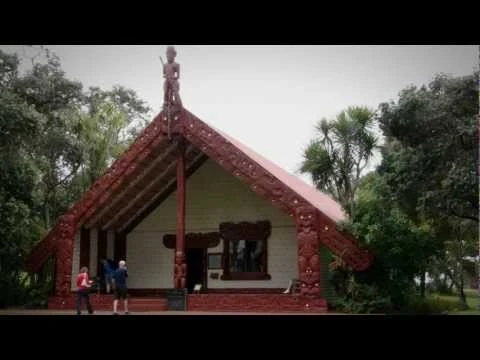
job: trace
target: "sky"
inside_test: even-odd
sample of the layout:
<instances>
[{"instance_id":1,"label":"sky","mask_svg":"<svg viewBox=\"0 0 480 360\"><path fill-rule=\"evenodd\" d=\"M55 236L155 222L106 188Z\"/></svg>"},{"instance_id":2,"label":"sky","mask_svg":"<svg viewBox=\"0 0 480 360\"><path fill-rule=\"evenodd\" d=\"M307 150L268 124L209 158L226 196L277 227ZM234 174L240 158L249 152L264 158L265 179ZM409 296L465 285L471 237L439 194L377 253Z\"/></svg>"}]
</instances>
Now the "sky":
<instances>
[{"instance_id":1,"label":"sky","mask_svg":"<svg viewBox=\"0 0 480 360\"><path fill-rule=\"evenodd\" d=\"M180 94L184 107L209 124L227 133L288 171L311 183L309 177L298 173L304 149L315 136L315 125L322 117L333 118L342 110L353 105L366 106L375 111L381 102L396 101L401 90L408 86L428 84L437 72L458 76L472 74L479 66L479 47L475 45L394 46L332 45L287 46L271 45L175 45L177 52L176 62L180 63ZM166 45L51 45L46 46L58 55L67 77L82 82L85 88L96 85L106 90L117 84L135 90L140 98L146 101L156 115L160 110L163 98L163 82L160 55L165 60ZM17 51L22 54L22 46L0 45L0 49L11 53ZM377 155L371 168L380 160Z\"/></svg>"}]
</instances>

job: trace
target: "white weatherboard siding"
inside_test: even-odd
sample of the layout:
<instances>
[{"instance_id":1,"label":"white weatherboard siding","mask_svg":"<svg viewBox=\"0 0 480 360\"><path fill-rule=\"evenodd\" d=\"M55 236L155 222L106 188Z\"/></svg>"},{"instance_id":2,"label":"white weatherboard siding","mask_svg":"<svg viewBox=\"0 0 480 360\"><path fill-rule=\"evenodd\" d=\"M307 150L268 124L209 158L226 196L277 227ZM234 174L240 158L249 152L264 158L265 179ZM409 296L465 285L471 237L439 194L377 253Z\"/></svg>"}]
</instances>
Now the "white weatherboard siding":
<instances>
[{"instance_id":1,"label":"white weatherboard siding","mask_svg":"<svg viewBox=\"0 0 480 360\"><path fill-rule=\"evenodd\" d=\"M186 182L186 232L209 232L218 231L220 222L232 222L270 220L272 227L271 235L268 240L268 270L272 280L248 281L226 281L208 278L208 288L282 288L287 286L290 279L298 276L297 244L293 219L256 194L246 185L211 160L207 160ZM139 224L127 237L127 256L130 288L173 288L173 272L174 250L165 248L163 244L163 235L176 233L176 191ZM211 253L223 251L223 243L215 248L207 249ZM209 270L209 273L218 272L221 276L221 270Z\"/></svg>"}]
</instances>

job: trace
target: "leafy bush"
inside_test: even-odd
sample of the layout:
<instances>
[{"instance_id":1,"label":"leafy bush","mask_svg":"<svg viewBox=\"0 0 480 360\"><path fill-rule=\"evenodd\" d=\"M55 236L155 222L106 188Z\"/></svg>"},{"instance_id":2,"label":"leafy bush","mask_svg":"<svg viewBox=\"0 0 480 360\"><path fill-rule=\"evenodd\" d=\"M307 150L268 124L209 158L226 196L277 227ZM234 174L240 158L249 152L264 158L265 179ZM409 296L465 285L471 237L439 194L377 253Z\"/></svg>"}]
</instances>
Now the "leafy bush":
<instances>
[{"instance_id":1,"label":"leafy bush","mask_svg":"<svg viewBox=\"0 0 480 360\"><path fill-rule=\"evenodd\" d=\"M26 291L26 295L24 303L26 308L47 308L48 302L48 298L52 293L53 281L42 281L30 286Z\"/></svg>"},{"instance_id":2,"label":"leafy bush","mask_svg":"<svg viewBox=\"0 0 480 360\"><path fill-rule=\"evenodd\" d=\"M48 299L49 291L48 291L42 286L32 288L28 293L28 297L25 303L25 307L30 308L46 308L48 303Z\"/></svg>"},{"instance_id":3,"label":"leafy bush","mask_svg":"<svg viewBox=\"0 0 480 360\"><path fill-rule=\"evenodd\" d=\"M332 303L332 307L337 310L352 313L383 313L391 311L392 305L390 298L381 294L376 286L363 284L352 283L347 294L334 300Z\"/></svg>"}]
</instances>

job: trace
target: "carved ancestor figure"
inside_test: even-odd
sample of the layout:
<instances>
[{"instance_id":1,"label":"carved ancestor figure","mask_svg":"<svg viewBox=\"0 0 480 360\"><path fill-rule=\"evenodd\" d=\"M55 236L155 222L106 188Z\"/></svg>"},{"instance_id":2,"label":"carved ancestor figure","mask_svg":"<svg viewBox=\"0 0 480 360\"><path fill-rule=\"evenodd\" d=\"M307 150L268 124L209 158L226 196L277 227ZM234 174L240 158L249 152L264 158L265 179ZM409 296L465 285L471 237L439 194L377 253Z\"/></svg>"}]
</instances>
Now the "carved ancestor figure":
<instances>
[{"instance_id":1,"label":"carved ancestor figure","mask_svg":"<svg viewBox=\"0 0 480 360\"><path fill-rule=\"evenodd\" d=\"M180 77L180 65L174 61L177 54L175 48L172 46L168 46L166 52L167 59L167 63L163 63L162 59L163 69L163 77L165 78L164 87L164 107L166 107L169 103L173 105L177 105L181 107L182 103L179 94L179 84L178 80Z\"/></svg>"},{"instance_id":2,"label":"carved ancestor figure","mask_svg":"<svg viewBox=\"0 0 480 360\"><path fill-rule=\"evenodd\" d=\"M297 228L297 236L299 247L298 253L299 271L299 278L301 285L300 291L302 295L317 297L321 295L320 286L320 258L318 252L318 234L316 230L316 216L314 208L304 207L298 207L296 216Z\"/></svg>"},{"instance_id":3,"label":"carved ancestor figure","mask_svg":"<svg viewBox=\"0 0 480 360\"><path fill-rule=\"evenodd\" d=\"M186 281L187 269L185 255L183 252L178 252L178 250L175 254L175 265L174 284L174 288L185 288L186 286Z\"/></svg>"},{"instance_id":4,"label":"carved ancestor figure","mask_svg":"<svg viewBox=\"0 0 480 360\"><path fill-rule=\"evenodd\" d=\"M56 239L56 283L55 290L56 296L67 297L71 291L71 281L73 245L75 233L75 220L74 216L67 213L60 218L57 224L58 229L59 227L58 236Z\"/></svg>"}]
</instances>

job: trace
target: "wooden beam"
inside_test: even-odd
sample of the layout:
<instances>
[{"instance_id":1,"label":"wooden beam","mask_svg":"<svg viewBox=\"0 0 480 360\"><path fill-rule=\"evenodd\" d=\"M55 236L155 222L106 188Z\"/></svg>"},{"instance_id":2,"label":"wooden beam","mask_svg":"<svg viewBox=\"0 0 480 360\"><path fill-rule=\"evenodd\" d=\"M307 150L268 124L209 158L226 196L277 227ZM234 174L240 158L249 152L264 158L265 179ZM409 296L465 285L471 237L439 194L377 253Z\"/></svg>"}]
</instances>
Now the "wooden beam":
<instances>
[{"instance_id":1,"label":"wooden beam","mask_svg":"<svg viewBox=\"0 0 480 360\"><path fill-rule=\"evenodd\" d=\"M175 191L177 187L177 180L168 185L162 193L151 203L138 214L134 219L130 220L126 223L126 227L122 229L126 234L130 233L134 229L149 215ZM186 172L186 180L209 158L203 154L195 161L191 165Z\"/></svg>"},{"instance_id":2,"label":"wooden beam","mask_svg":"<svg viewBox=\"0 0 480 360\"><path fill-rule=\"evenodd\" d=\"M174 156L172 159L170 164L164 166L140 192L138 192L116 211L102 227L105 230L115 228L123 228L126 221L130 219L132 216L128 214L131 210L137 208L135 212L142 211L146 204L160 190L164 188L158 186L164 183L169 182L173 179L175 179L176 169L176 157ZM190 146L187 153L195 151L194 147ZM155 193L153 195L149 195L152 191ZM141 210L137 210L139 206ZM174 151L172 155L175 155Z\"/></svg>"},{"instance_id":3,"label":"wooden beam","mask_svg":"<svg viewBox=\"0 0 480 360\"><path fill-rule=\"evenodd\" d=\"M113 215L118 215L118 203L127 195L129 191L134 190L138 183L139 183L151 173L160 171L163 167L162 162L171 155L175 151L175 147L170 145L164 149L163 145L161 148L163 151L157 155L157 157L150 162L146 167L133 177L131 181L121 190L112 195L112 199L105 206L95 213L95 215L86 223L85 227L101 227L106 219L111 219Z\"/></svg>"}]
</instances>

